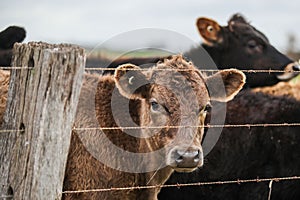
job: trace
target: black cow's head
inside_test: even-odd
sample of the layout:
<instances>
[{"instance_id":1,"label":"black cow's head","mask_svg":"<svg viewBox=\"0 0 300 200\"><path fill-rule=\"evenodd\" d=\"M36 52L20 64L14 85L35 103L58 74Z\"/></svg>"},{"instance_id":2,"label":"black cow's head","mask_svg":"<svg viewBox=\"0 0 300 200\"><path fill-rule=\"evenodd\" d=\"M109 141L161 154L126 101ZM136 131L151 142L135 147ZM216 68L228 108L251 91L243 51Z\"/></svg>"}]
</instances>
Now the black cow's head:
<instances>
[{"instance_id":1,"label":"black cow's head","mask_svg":"<svg viewBox=\"0 0 300 200\"><path fill-rule=\"evenodd\" d=\"M216 21L203 17L198 19L196 24L200 33L204 40L204 44L202 45L207 51L220 69L230 68L234 67L243 70L285 70L285 73L247 73L247 85L250 87L273 85L280 81L284 81L289 80L299 73L287 73L293 71L299 71L300 69L299 65L295 63L272 46L266 36L248 23L240 14L234 14L228 22L228 26L220 26Z\"/></svg>"},{"instance_id":2,"label":"black cow's head","mask_svg":"<svg viewBox=\"0 0 300 200\"><path fill-rule=\"evenodd\" d=\"M18 42L22 42L26 36L26 32L24 28L16 26L11 26L0 32L0 66L10 66L11 64L12 55L12 51L14 43Z\"/></svg>"}]
</instances>

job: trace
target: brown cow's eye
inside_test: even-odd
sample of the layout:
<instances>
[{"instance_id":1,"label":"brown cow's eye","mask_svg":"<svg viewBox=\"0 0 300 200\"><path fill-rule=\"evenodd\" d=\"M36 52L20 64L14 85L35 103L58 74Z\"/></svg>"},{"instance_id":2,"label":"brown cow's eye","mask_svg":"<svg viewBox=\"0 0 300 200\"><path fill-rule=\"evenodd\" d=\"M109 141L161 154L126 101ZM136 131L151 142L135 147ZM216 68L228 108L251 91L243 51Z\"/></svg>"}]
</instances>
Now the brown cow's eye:
<instances>
[{"instance_id":1,"label":"brown cow's eye","mask_svg":"<svg viewBox=\"0 0 300 200\"><path fill-rule=\"evenodd\" d=\"M150 107L152 112L165 112L169 113L168 109L162 105L158 103L155 99L151 99L149 103L150 103Z\"/></svg>"},{"instance_id":2,"label":"brown cow's eye","mask_svg":"<svg viewBox=\"0 0 300 200\"><path fill-rule=\"evenodd\" d=\"M153 101L149 102L151 103L151 109L154 111L158 111L160 107L160 106L157 102Z\"/></svg>"},{"instance_id":3,"label":"brown cow's eye","mask_svg":"<svg viewBox=\"0 0 300 200\"><path fill-rule=\"evenodd\" d=\"M150 98L150 102L151 110L154 112L158 112L164 110L163 106L159 104L156 100L157 99L152 98L151 100Z\"/></svg>"}]
</instances>

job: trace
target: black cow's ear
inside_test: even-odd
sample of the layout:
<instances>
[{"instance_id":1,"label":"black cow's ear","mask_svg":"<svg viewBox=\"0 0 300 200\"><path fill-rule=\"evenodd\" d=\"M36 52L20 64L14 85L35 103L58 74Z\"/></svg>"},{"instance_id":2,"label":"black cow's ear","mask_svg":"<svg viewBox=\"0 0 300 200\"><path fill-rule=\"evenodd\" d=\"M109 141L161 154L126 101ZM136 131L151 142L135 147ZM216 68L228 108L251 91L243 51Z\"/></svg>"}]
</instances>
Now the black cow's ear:
<instances>
[{"instance_id":1,"label":"black cow's ear","mask_svg":"<svg viewBox=\"0 0 300 200\"><path fill-rule=\"evenodd\" d=\"M234 15L229 19L228 24L229 30L232 32L238 31L239 30L243 32L244 33L250 30L251 32L252 28L245 18L245 17L238 13Z\"/></svg>"},{"instance_id":2,"label":"black cow's ear","mask_svg":"<svg viewBox=\"0 0 300 200\"><path fill-rule=\"evenodd\" d=\"M206 79L206 83L211 99L216 101L225 102L232 100L237 93L242 89L245 83L246 79L246 77L243 72L235 69L225 69L227 70L222 70L211 76Z\"/></svg>"},{"instance_id":3,"label":"black cow's ear","mask_svg":"<svg viewBox=\"0 0 300 200\"><path fill-rule=\"evenodd\" d=\"M228 24L229 25L233 22L243 23L248 24L247 20L246 19L242 14L238 13L235 14L229 19Z\"/></svg>"},{"instance_id":4,"label":"black cow's ear","mask_svg":"<svg viewBox=\"0 0 300 200\"><path fill-rule=\"evenodd\" d=\"M215 21L211 19L203 17L197 19L196 25L200 34L203 38L206 44L213 46L213 45L218 43L222 43L224 39L222 33L222 27Z\"/></svg>"},{"instance_id":5,"label":"black cow's ear","mask_svg":"<svg viewBox=\"0 0 300 200\"><path fill-rule=\"evenodd\" d=\"M11 26L0 32L0 48L3 49L12 49L14 44L14 43L18 42L22 42L26 36L26 32L24 28L16 26Z\"/></svg>"},{"instance_id":6,"label":"black cow's ear","mask_svg":"<svg viewBox=\"0 0 300 200\"><path fill-rule=\"evenodd\" d=\"M135 65L131 64L123 64L118 67L115 71L114 75L114 79L116 84L116 86L119 90L120 94L130 99L139 99L146 98L147 96L150 85L148 80L146 76L141 69L141 68Z\"/></svg>"}]
</instances>

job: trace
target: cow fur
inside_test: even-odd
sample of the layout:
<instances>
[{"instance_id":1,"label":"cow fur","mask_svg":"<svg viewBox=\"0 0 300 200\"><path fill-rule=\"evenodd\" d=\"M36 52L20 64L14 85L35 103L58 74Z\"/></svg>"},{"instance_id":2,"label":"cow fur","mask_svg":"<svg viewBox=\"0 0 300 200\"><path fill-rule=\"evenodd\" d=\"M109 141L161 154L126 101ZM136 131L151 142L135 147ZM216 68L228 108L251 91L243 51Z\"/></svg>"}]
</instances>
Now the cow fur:
<instances>
[{"instance_id":1,"label":"cow fur","mask_svg":"<svg viewBox=\"0 0 300 200\"><path fill-rule=\"evenodd\" d=\"M294 82L281 82L273 86L260 87L256 88L253 89L253 92L259 92L270 95L271 96L275 96L279 98L293 98L299 101L300 101L300 83L298 82L292 83Z\"/></svg>"}]
</instances>

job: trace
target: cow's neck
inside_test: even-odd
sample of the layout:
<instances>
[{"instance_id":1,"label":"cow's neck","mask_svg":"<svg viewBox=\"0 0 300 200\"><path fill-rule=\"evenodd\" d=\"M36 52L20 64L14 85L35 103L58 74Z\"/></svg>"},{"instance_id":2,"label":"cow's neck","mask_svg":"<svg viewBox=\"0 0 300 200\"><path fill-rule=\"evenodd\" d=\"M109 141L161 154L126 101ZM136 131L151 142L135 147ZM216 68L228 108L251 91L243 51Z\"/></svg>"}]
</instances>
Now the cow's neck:
<instances>
[{"instance_id":1,"label":"cow's neck","mask_svg":"<svg viewBox=\"0 0 300 200\"><path fill-rule=\"evenodd\" d=\"M217 67L222 67L222 49L221 51L218 47L206 45L207 44L201 44L201 45L207 52L213 60Z\"/></svg>"},{"instance_id":2,"label":"cow's neck","mask_svg":"<svg viewBox=\"0 0 300 200\"><path fill-rule=\"evenodd\" d=\"M140 105L139 101L131 101L129 110L132 113L125 113L126 114L132 117L125 116L124 117L124 112L120 111L126 106L128 107L128 104L125 105L124 103L129 101L124 97L115 89L115 85L114 80L110 77L103 80L105 81L100 80L98 86L96 96L96 109L97 119L101 127L120 127L133 126L129 121L133 120L134 122L139 123L138 113L133 112L139 110ZM134 152L138 152L139 142L138 138L129 134L133 130L125 129L123 130L119 129L113 130L103 130L109 140L117 146L127 151ZM112 98L114 92L114 98Z\"/></svg>"},{"instance_id":3,"label":"cow's neck","mask_svg":"<svg viewBox=\"0 0 300 200\"><path fill-rule=\"evenodd\" d=\"M143 183L144 186L157 186L157 187L149 189L144 189L140 190L137 196L138 196L138 199L152 200L156 200L157 198L157 196L161 189L161 187L169 178L174 171L174 170L169 167L164 167L162 168L151 172L138 174L139 178L139 183Z\"/></svg>"}]
</instances>

